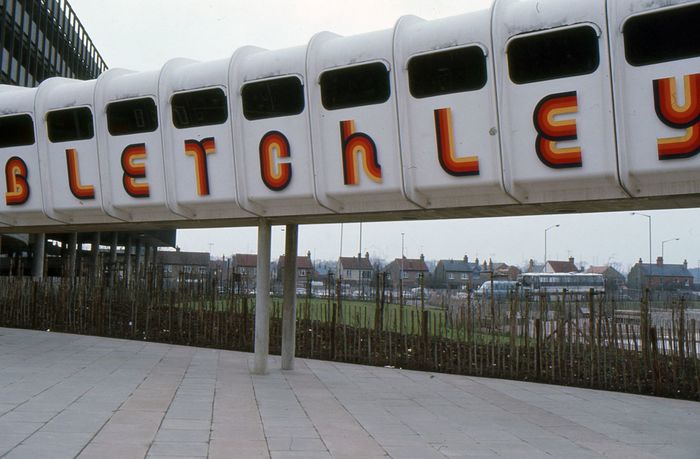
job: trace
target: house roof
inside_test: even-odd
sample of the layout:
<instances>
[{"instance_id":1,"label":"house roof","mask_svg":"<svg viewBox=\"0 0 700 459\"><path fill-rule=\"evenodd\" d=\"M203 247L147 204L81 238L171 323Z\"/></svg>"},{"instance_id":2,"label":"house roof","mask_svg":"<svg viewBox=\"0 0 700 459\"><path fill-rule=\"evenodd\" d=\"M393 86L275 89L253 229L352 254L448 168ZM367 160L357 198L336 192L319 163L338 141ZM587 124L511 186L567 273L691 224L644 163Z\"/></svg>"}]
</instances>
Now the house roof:
<instances>
[{"instance_id":1,"label":"house roof","mask_svg":"<svg viewBox=\"0 0 700 459\"><path fill-rule=\"evenodd\" d=\"M447 272L469 272L480 271L480 267L477 263L469 262L462 260L448 260L440 260L437 265L442 265L443 269Z\"/></svg>"},{"instance_id":2,"label":"house roof","mask_svg":"<svg viewBox=\"0 0 700 459\"><path fill-rule=\"evenodd\" d=\"M209 252L194 252L172 251L158 251L156 255L156 263L175 265L190 265L209 266L210 256Z\"/></svg>"},{"instance_id":3,"label":"house roof","mask_svg":"<svg viewBox=\"0 0 700 459\"><path fill-rule=\"evenodd\" d=\"M371 270L372 266L370 260L365 257L340 257L339 259L342 269L359 270Z\"/></svg>"},{"instance_id":4,"label":"house roof","mask_svg":"<svg viewBox=\"0 0 700 459\"><path fill-rule=\"evenodd\" d=\"M578 272L578 269L574 263L570 261L562 261L549 260L547 263L555 273L563 273Z\"/></svg>"},{"instance_id":5,"label":"house roof","mask_svg":"<svg viewBox=\"0 0 700 459\"><path fill-rule=\"evenodd\" d=\"M404 271L415 271L428 272L429 270L423 259L409 259L405 258L403 259L397 258L391 263L393 264L395 263L398 267Z\"/></svg>"},{"instance_id":6,"label":"house roof","mask_svg":"<svg viewBox=\"0 0 700 459\"><path fill-rule=\"evenodd\" d=\"M309 256L297 256L297 269L314 269L313 265ZM282 269L285 264L285 256L283 255L278 258L278 269Z\"/></svg>"},{"instance_id":7,"label":"house roof","mask_svg":"<svg viewBox=\"0 0 700 459\"><path fill-rule=\"evenodd\" d=\"M663 265L655 264L651 265L642 263L641 266L642 271L646 276L655 277L684 277L691 278L694 277L684 264L661 264Z\"/></svg>"},{"instance_id":8,"label":"house roof","mask_svg":"<svg viewBox=\"0 0 700 459\"><path fill-rule=\"evenodd\" d=\"M604 274L608 270L609 266L590 266L586 271L586 273L599 274Z\"/></svg>"},{"instance_id":9,"label":"house roof","mask_svg":"<svg viewBox=\"0 0 700 459\"><path fill-rule=\"evenodd\" d=\"M235 254L235 260L234 264L238 267L257 267L257 254Z\"/></svg>"}]
</instances>

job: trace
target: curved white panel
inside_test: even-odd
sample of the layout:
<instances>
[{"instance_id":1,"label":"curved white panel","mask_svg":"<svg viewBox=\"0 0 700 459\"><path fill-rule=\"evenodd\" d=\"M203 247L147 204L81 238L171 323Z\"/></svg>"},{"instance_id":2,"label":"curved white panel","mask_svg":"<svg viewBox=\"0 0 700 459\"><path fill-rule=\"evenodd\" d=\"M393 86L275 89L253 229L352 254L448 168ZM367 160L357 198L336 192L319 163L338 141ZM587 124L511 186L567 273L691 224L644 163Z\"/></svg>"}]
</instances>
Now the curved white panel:
<instances>
[{"instance_id":1,"label":"curved white panel","mask_svg":"<svg viewBox=\"0 0 700 459\"><path fill-rule=\"evenodd\" d=\"M175 59L166 63L161 73L159 92L159 105L162 121L164 162L166 175L167 198L170 206L190 218L232 218L252 216L241 209L237 198L233 145L231 129L231 118L226 100L230 100L228 85L229 59L203 63L182 59ZM223 99L223 106L206 107L206 103L214 98L217 103Z\"/></svg>"},{"instance_id":2,"label":"curved white panel","mask_svg":"<svg viewBox=\"0 0 700 459\"><path fill-rule=\"evenodd\" d=\"M613 62L613 77L618 142L621 164L628 172L622 176L627 188L632 195L642 197L700 193L700 118L700 56L632 65L626 57L624 27L638 19L652 18L655 13L679 12L683 16L685 7L697 8L700 3L676 0L661 2L643 2L628 0L617 0L608 2ZM657 111L655 102L657 98L669 111ZM682 36L684 30L672 30ZM638 47L644 47L644 43L633 43ZM674 51L678 50L678 43L673 44ZM692 27L699 27L698 22L693 22ZM659 51L651 48L650 53L654 54ZM648 37L652 42L656 37Z\"/></svg>"},{"instance_id":3,"label":"curved white panel","mask_svg":"<svg viewBox=\"0 0 700 459\"><path fill-rule=\"evenodd\" d=\"M321 33L314 36L309 44L307 58L307 79L309 86L309 101L316 185L319 200L325 206L339 212L375 212L417 208L406 199L403 187L396 103L396 90L393 77L393 29L349 37L342 37L328 33ZM389 96L384 102L334 109L329 109L322 104L321 80L326 72L352 68L368 64L383 65L389 77ZM362 88L364 81L358 81L358 87Z\"/></svg>"},{"instance_id":4,"label":"curved white panel","mask_svg":"<svg viewBox=\"0 0 700 459\"><path fill-rule=\"evenodd\" d=\"M238 172L238 184L243 207L259 215L271 216L317 214L330 212L321 206L316 198L309 118L307 91L308 86L305 75L306 55L306 45L293 48L273 51L250 48L239 50L232 59L230 72L232 92L230 103L234 124L234 139ZM279 88L280 82L293 82L292 89L299 89L302 97L301 110L284 111L277 117L267 109L274 108L274 100L268 104L262 103L261 111L269 113L245 114L242 88L260 87Z\"/></svg>"},{"instance_id":5,"label":"curved white panel","mask_svg":"<svg viewBox=\"0 0 700 459\"><path fill-rule=\"evenodd\" d=\"M37 135L37 120L34 114L35 97L37 92L37 88L21 88L13 86L0 85L0 117L9 117L19 115L26 115L31 117L33 125L34 143L30 145L0 147L0 162L4 173L2 195L0 202L0 224L13 226L54 224L58 222L52 220L47 217L43 210L42 185L39 162Z\"/></svg>"},{"instance_id":6,"label":"curved white panel","mask_svg":"<svg viewBox=\"0 0 700 459\"><path fill-rule=\"evenodd\" d=\"M604 0L580 0L563 2L554 0L497 0L494 5L492 24L493 43L496 72L502 150L505 163L512 167L510 175L511 183L505 185L517 200L524 203L537 203L623 198L627 195L619 183L617 165ZM581 52L577 41L561 35L579 30L593 42L597 41L598 61L596 66L576 74L579 67L584 67L591 55L585 55L583 63L575 57L563 64L565 55L557 54L562 59L555 62L547 58L541 61L523 61L518 67L523 72L518 83L514 82L514 69L509 66L509 51L514 59L528 55L529 50L518 53L512 49L517 40L545 38L551 34L561 34L551 41L552 46L572 40L564 52ZM531 49L544 49L539 43ZM567 73L571 76L553 77ZM551 75L542 77L547 70ZM534 81L528 79L532 74Z\"/></svg>"},{"instance_id":7,"label":"curved white panel","mask_svg":"<svg viewBox=\"0 0 700 459\"><path fill-rule=\"evenodd\" d=\"M43 187L43 200L46 214L52 218L68 223L95 223L116 221L103 210L100 180L98 141L99 131L96 127L94 97L95 80L84 81L61 78L50 78L41 83L38 89L34 111L41 116L38 141Z\"/></svg>"},{"instance_id":8,"label":"curved white panel","mask_svg":"<svg viewBox=\"0 0 700 459\"><path fill-rule=\"evenodd\" d=\"M154 221L180 219L186 212L180 209L171 209L167 202L161 133L162 121L159 111L156 117L157 128L150 131L119 135L112 135L108 126L107 112L110 104L146 99L157 106L159 71L141 72L137 73L120 69L106 71L98 78L95 93L95 105L101 109L97 115L97 127L101 134L99 138L100 164L103 188L103 198L106 211L110 214L127 221ZM142 118L138 120L142 125L148 122L146 114L141 114Z\"/></svg>"},{"instance_id":9,"label":"curved white panel","mask_svg":"<svg viewBox=\"0 0 700 459\"><path fill-rule=\"evenodd\" d=\"M490 9L430 22L408 16L400 19L396 26L394 40L395 75L396 79L401 144L406 192L411 199L423 207L435 208L481 206L516 203L504 192L499 141L490 29ZM451 64L460 65L466 58L470 59L468 66L469 76L458 74L466 88L448 89L455 85L454 80L443 83L439 76L448 79L453 75L446 68ZM425 67L440 64L445 67L435 67L435 74L429 74ZM414 70L413 76L409 71L409 62Z\"/></svg>"}]
</instances>

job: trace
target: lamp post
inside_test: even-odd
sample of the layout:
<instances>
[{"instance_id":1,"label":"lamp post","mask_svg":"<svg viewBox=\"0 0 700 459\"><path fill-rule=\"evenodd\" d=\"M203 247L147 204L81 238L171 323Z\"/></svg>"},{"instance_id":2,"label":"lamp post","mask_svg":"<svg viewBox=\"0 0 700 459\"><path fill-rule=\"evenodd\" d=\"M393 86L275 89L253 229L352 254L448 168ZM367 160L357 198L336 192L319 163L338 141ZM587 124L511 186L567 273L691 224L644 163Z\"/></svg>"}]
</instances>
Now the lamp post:
<instances>
[{"instance_id":1,"label":"lamp post","mask_svg":"<svg viewBox=\"0 0 700 459\"><path fill-rule=\"evenodd\" d=\"M664 247L667 242L677 241L681 238L674 238L670 239L662 241L662 248L661 257L663 262L665 263L664 254Z\"/></svg>"},{"instance_id":2,"label":"lamp post","mask_svg":"<svg viewBox=\"0 0 700 459\"><path fill-rule=\"evenodd\" d=\"M545 268L546 270L547 258L547 232L552 229L560 226L561 225L557 224L546 228L544 231L544 258L543 263L544 261L544 265L543 272Z\"/></svg>"},{"instance_id":3,"label":"lamp post","mask_svg":"<svg viewBox=\"0 0 700 459\"><path fill-rule=\"evenodd\" d=\"M651 276L652 272L652 233L651 216L649 215L637 212L632 212L631 215L637 215L645 217L648 219L648 234L649 242L648 240L649 248L649 276ZM641 281L641 275L640 278L640 292L642 288Z\"/></svg>"}]
</instances>

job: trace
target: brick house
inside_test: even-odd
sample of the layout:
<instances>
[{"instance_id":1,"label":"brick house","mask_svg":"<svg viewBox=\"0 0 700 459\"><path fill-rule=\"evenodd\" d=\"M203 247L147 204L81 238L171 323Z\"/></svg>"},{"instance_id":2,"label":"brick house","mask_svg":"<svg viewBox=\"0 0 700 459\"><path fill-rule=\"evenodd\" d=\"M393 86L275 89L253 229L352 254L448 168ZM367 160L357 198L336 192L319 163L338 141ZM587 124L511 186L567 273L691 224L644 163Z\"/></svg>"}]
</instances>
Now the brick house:
<instances>
[{"instance_id":1,"label":"brick house","mask_svg":"<svg viewBox=\"0 0 700 459\"><path fill-rule=\"evenodd\" d=\"M475 262L469 262L466 255L462 260L439 260L436 266L433 276L433 286L437 288L443 288L453 290L464 290L471 286L477 286L479 282L479 276L481 269L477 259Z\"/></svg>"},{"instance_id":2,"label":"brick house","mask_svg":"<svg viewBox=\"0 0 700 459\"><path fill-rule=\"evenodd\" d=\"M398 258L394 260L386 266L385 270L388 274L388 279L392 284L395 290L399 288L399 279L403 278L403 290L415 288L420 285L420 277L421 273L426 279L429 271L422 254L419 259Z\"/></svg>"},{"instance_id":3,"label":"brick house","mask_svg":"<svg viewBox=\"0 0 700 459\"><path fill-rule=\"evenodd\" d=\"M297 256L296 265L296 287L299 288L307 289L311 282L315 277L315 270L311 258L311 253L308 251L306 256ZM281 286L283 285L284 279L285 256L283 255L279 257L277 264L277 279Z\"/></svg>"}]
</instances>

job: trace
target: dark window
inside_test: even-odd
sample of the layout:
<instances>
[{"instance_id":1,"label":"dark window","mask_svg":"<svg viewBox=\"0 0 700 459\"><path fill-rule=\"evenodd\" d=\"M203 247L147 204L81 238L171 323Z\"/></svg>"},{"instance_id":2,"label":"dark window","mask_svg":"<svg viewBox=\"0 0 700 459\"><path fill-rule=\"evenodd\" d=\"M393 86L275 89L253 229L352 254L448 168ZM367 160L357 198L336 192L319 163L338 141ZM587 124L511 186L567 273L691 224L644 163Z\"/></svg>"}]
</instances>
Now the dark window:
<instances>
[{"instance_id":1,"label":"dark window","mask_svg":"<svg viewBox=\"0 0 700 459\"><path fill-rule=\"evenodd\" d=\"M50 141L55 143L62 142L91 139L94 135L93 119L91 110L86 107L80 107L49 112L47 115L48 136Z\"/></svg>"},{"instance_id":2,"label":"dark window","mask_svg":"<svg viewBox=\"0 0 700 459\"><path fill-rule=\"evenodd\" d=\"M477 46L468 47L422 55L411 58L408 63L408 70L410 93L417 98L429 97L453 93L477 90L483 87L487 80L487 67L486 60L483 50Z\"/></svg>"},{"instance_id":3,"label":"dark window","mask_svg":"<svg viewBox=\"0 0 700 459\"><path fill-rule=\"evenodd\" d=\"M154 131L158 128L157 111L154 100L150 98L137 99L110 103L107 107L107 123L110 134L114 136L134 134Z\"/></svg>"},{"instance_id":4,"label":"dark window","mask_svg":"<svg viewBox=\"0 0 700 459\"><path fill-rule=\"evenodd\" d=\"M30 115L25 114L19 115L0 117L0 148L4 148L33 145L35 141L33 120Z\"/></svg>"},{"instance_id":5,"label":"dark window","mask_svg":"<svg viewBox=\"0 0 700 459\"><path fill-rule=\"evenodd\" d=\"M228 117L227 98L223 90L219 88L208 89L176 94L172 98L172 114L175 127L180 129L201 126L221 124L227 121Z\"/></svg>"},{"instance_id":6,"label":"dark window","mask_svg":"<svg viewBox=\"0 0 700 459\"><path fill-rule=\"evenodd\" d=\"M390 93L389 71L384 64L379 62L327 71L322 74L320 79L322 103L326 109L331 110L382 103L388 100Z\"/></svg>"},{"instance_id":7,"label":"dark window","mask_svg":"<svg viewBox=\"0 0 700 459\"><path fill-rule=\"evenodd\" d=\"M626 22L623 27L625 54L628 63L634 66L639 66L690 58L700 56L700 3L633 17Z\"/></svg>"},{"instance_id":8,"label":"dark window","mask_svg":"<svg viewBox=\"0 0 700 459\"><path fill-rule=\"evenodd\" d=\"M597 31L588 25L560 30L556 30L538 34L515 38L508 44L507 53L510 78L515 84L520 84L588 74L594 72L599 64L599 43Z\"/></svg>"},{"instance_id":9,"label":"dark window","mask_svg":"<svg viewBox=\"0 0 700 459\"><path fill-rule=\"evenodd\" d=\"M299 78L292 76L245 84L241 91L244 116L249 120L253 120L295 115L302 113L305 107L303 85Z\"/></svg>"}]
</instances>

